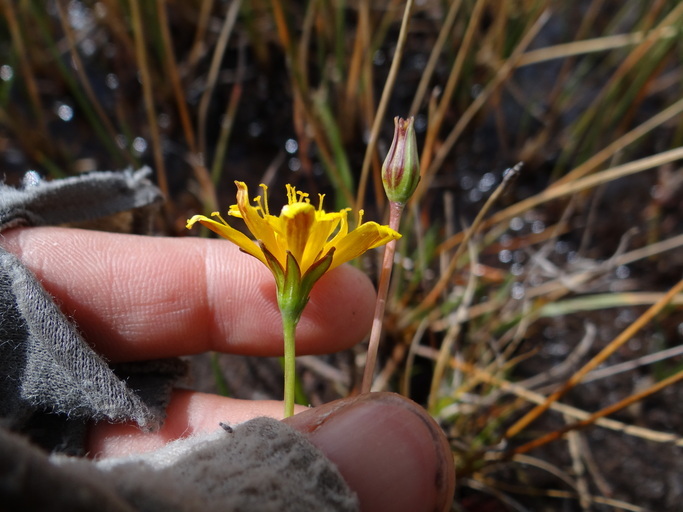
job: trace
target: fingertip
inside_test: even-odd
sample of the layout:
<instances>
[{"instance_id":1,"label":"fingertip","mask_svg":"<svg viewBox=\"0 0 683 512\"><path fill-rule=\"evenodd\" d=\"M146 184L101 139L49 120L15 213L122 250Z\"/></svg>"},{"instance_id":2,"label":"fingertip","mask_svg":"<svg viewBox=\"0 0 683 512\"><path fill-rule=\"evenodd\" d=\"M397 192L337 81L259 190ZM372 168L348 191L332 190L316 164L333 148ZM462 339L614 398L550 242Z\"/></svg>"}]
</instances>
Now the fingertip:
<instances>
[{"instance_id":1,"label":"fingertip","mask_svg":"<svg viewBox=\"0 0 683 512\"><path fill-rule=\"evenodd\" d=\"M455 484L455 473L452 455L447 439L438 425L420 406L404 397L391 393L372 393L340 400L302 412L284 421L305 434L328 458L334 462L349 485L358 494L362 510L402 512L433 511L445 511L451 508Z\"/></svg>"}]
</instances>

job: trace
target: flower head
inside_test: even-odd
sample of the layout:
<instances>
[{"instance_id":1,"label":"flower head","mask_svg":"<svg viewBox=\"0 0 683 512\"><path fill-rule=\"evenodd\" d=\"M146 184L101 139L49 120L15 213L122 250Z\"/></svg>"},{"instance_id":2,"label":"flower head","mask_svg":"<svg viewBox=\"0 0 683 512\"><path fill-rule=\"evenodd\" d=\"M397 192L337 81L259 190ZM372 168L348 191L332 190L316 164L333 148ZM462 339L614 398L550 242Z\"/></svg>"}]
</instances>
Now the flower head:
<instances>
[{"instance_id":1,"label":"flower head","mask_svg":"<svg viewBox=\"0 0 683 512\"><path fill-rule=\"evenodd\" d=\"M231 226L216 211L212 214L218 221L198 214L187 221L188 229L198 222L239 246L242 250L263 262L273 273L277 287L277 302L282 315L284 345L285 417L293 415L294 406L295 368L295 330L314 284L326 272L360 255L366 251L400 238L400 234L388 227L372 222L362 223L362 210L359 214L359 225L350 231L347 216L349 209L333 212L324 212L322 194L317 208L310 203L308 194L298 191L292 185L287 185L288 202L282 209L279 216L272 215L269 209L266 185L261 185L264 193L250 201L247 185L242 182L235 182L238 188L236 204L230 207L228 215L242 219L256 241Z\"/></svg>"},{"instance_id":2,"label":"flower head","mask_svg":"<svg viewBox=\"0 0 683 512\"><path fill-rule=\"evenodd\" d=\"M228 215L242 219L253 236L256 242L228 224L216 211L212 215L216 220L197 214L187 222L188 229L198 222L237 245L245 252L255 257L267 265L275 277L278 287L278 296L291 293L292 282L297 281L302 288L297 295L305 294L302 308L314 283L326 272L362 254L366 251L401 237L389 227L372 222L361 223L354 229L350 231L347 216L349 209L333 212L324 212L322 194L317 209L311 203L308 195L287 184L288 203L282 208L279 217L270 213L266 185L261 185L263 193L250 202L247 184L237 181L237 203L229 208Z\"/></svg>"}]
</instances>

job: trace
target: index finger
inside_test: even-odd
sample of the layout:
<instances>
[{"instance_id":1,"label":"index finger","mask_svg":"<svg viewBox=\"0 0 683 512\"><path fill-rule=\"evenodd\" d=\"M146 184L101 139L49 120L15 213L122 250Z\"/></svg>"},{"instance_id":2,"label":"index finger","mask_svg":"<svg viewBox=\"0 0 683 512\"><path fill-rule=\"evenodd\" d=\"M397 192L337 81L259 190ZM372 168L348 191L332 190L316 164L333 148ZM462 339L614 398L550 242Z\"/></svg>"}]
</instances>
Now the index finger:
<instances>
[{"instance_id":1,"label":"index finger","mask_svg":"<svg viewBox=\"0 0 683 512\"><path fill-rule=\"evenodd\" d=\"M57 300L65 314L74 319L87 341L110 361L130 361L199 353L209 350L261 356L282 355L282 330L273 277L264 265L226 241L194 238L167 238L117 234L62 228L29 228L3 233L0 241L7 250L17 255ZM368 278L357 270L345 264L323 276L315 286L297 329L297 352L303 354L331 353L347 348L362 340L371 325L374 290Z\"/></svg>"}]
</instances>

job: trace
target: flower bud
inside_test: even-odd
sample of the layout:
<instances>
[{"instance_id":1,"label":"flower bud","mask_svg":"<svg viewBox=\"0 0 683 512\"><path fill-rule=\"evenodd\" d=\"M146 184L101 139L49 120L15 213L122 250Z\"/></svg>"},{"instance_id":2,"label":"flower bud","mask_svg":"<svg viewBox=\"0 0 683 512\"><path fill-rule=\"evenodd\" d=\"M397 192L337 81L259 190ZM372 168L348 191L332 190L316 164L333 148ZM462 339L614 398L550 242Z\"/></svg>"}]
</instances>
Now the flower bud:
<instances>
[{"instance_id":1,"label":"flower bud","mask_svg":"<svg viewBox=\"0 0 683 512\"><path fill-rule=\"evenodd\" d=\"M391 147L382 167L382 179L386 194L390 201L405 204L412 195L418 184L420 177L420 167L417 149L417 145L414 127L414 117L405 120L399 117L394 117L395 126L394 135Z\"/></svg>"}]
</instances>

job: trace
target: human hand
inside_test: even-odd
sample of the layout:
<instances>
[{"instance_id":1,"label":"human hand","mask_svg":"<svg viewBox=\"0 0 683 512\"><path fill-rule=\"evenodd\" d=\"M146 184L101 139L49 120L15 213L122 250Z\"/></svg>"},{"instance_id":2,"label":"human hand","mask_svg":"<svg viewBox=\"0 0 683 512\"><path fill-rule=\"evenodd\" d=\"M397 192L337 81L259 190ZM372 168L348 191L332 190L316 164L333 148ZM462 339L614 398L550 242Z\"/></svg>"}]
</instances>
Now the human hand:
<instances>
[{"instance_id":1,"label":"human hand","mask_svg":"<svg viewBox=\"0 0 683 512\"><path fill-rule=\"evenodd\" d=\"M85 338L110 361L130 361L193 354L209 350L260 356L273 356L282 354L281 327L273 277L262 264L220 240L155 238L56 228L34 228L3 233L3 247L19 256L78 325ZM451 453L436 425L418 406L393 394L376 394L338 401L315 409L298 408L300 413L285 421L307 435L338 467L350 486L357 492L364 510L448 510L454 481ZM218 428L218 422L239 423L260 416L282 418L282 403L277 401L245 401L181 390L174 392L164 425L158 432L144 433L132 425L99 423L91 429L88 449L93 455L106 456L149 451L181 437ZM343 350L362 340L370 327L375 293L368 277L346 265L326 274L314 289L297 330L297 347L299 354L318 354Z\"/></svg>"}]
</instances>

